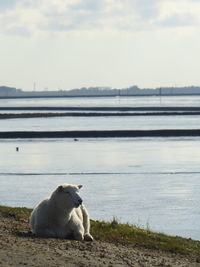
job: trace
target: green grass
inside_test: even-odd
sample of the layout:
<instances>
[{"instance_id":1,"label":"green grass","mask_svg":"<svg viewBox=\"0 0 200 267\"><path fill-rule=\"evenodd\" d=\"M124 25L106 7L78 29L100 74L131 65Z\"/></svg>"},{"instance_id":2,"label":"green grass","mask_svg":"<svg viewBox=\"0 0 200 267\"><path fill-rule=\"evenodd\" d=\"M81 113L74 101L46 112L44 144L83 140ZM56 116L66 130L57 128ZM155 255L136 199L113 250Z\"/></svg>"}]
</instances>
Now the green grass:
<instances>
[{"instance_id":1,"label":"green grass","mask_svg":"<svg viewBox=\"0 0 200 267\"><path fill-rule=\"evenodd\" d=\"M192 254L196 255L200 253L200 242L189 239L184 238L177 236L171 236L160 233L153 232L148 229L144 229L131 225L118 223L115 219L111 222L107 222L91 221L91 231L94 236L98 239L107 241L112 242L124 244L132 244L148 248L159 249L165 251L176 253L187 254Z\"/></svg>"},{"instance_id":2,"label":"green grass","mask_svg":"<svg viewBox=\"0 0 200 267\"><path fill-rule=\"evenodd\" d=\"M23 207L12 207L4 206L0 206L0 214L2 214L4 216L9 217L13 217L18 219L22 218L24 219L28 219L28 217L29 217L32 210L32 209L27 208Z\"/></svg>"},{"instance_id":3,"label":"green grass","mask_svg":"<svg viewBox=\"0 0 200 267\"><path fill-rule=\"evenodd\" d=\"M160 233L153 232L148 229L142 229L132 225L119 223L115 218L110 222L96 221L91 220L91 233L96 240L100 240L110 242L123 244L125 245L130 244L138 246L176 253L198 255L200 254L200 241L196 241L176 236L171 236ZM32 210L27 208L23 208L15 207L17 208L2 206L0 206L0 213L4 216L13 217L18 219L22 218L27 220Z\"/></svg>"}]
</instances>

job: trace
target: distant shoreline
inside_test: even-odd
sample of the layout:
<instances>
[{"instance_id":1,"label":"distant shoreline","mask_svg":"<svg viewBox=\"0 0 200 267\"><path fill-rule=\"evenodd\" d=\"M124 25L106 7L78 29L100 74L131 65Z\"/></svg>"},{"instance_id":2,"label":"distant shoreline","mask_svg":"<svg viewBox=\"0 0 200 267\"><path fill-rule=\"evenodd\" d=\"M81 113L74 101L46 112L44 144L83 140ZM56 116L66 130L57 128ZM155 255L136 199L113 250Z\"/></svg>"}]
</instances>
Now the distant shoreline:
<instances>
[{"instance_id":1,"label":"distant shoreline","mask_svg":"<svg viewBox=\"0 0 200 267\"><path fill-rule=\"evenodd\" d=\"M186 112L182 111L182 112L140 112L137 113L133 112L126 113L128 112L114 112L116 113L110 112L64 112L59 113L61 112L48 113L50 112L44 113L8 113L0 114L0 120L5 119L18 119L22 118L26 119L33 118L41 118L62 117L124 117L151 116L195 116L193 115L198 116L200 115L200 111L194 111Z\"/></svg>"},{"instance_id":2,"label":"distant shoreline","mask_svg":"<svg viewBox=\"0 0 200 267\"><path fill-rule=\"evenodd\" d=\"M200 95L200 86L194 86L172 87L163 87L163 86L156 88L141 88L136 85L131 86L126 88L114 88L107 86L99 86L85 87L70 89L63 89L53 90L49 91L47 87L45 90L36 90L35 86L32 90L26 91L12 87L0 86L0 99L13 98L81 98L93 98L124 97L150 97L155 96L159 97L166 96L195 96Z\"/></svg>"},{"instance_id":3,"label":"distant shoreline","mask_svg":"<svg viewBox=\"0 0 200 267\"><path fill-rule=\"evenodd\" d=\"M178 94L180 93L175 94L171 94L165 93L167 94L162 93L161 95L157 93L153 94L123 94L117 95L119 94L97 95L62 95L64 94L58 95L60 94L56 95L57 94L50 95L50 93L47 95L16 95L0 96L0 100L3 99L17 99L36 98L110 98L123 97L121 98L128 97L159 97L166 97L189 96L200 96L200 93L190 93ZM40 94L40 92L37 93ZM34 94L36 94L35 92Z\"/></svg>"},{"instance_id":4,"label":"distant shoreline","mask_svg":"<svg viewBox=\"0 0 200 267\"><path fill-rule=\"evenodd\" d=\"M92 131L14 131L0 132L0 139L13 139L20 138L24 139L33 138L125 138L130 137L128 138L135 137L172 137L195 136L200 136L200 129L162 129L158 130L112 130L96 131L90 130Z\"/></svg>"},{"instance_id":5,"label":"distant shoreline","mask_svg":"<svg viewBox=\"0 0 200 267\"><path fill-rule=\"evenodd\" d=\"M0 111L5 110L17 110L15 111L24 110L28 111L26 110L51 111L101 111L124 111L122 112L129 111L179 111L192 111L196 112L200 111L200 106L193 106L195 107L189 106L146 106L142 107L138 106L139 107L131 106L81 106L30 106L20 107L6 106L4 107L0 107Z\"/></svg>"}]
</instances>

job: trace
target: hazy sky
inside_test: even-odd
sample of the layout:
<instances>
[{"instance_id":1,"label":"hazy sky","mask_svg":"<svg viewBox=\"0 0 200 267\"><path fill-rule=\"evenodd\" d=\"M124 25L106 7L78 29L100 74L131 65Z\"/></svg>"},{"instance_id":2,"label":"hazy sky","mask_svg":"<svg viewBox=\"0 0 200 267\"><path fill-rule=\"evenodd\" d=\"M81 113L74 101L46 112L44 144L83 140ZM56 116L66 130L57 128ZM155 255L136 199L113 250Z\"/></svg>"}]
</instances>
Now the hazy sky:
<instances>
[{"instance_id":1,"label":"hazy sky","mask_svg":"<svg viewBox=\"0 0 200 267\"><path fill-rule=\"evenodd\" d=\"M47 87L49 90L66 89L94 86L108 86L120 88L136 85L142 88L146 87L200 85L200 0L0 0L0 85L12 86L26 90L33 90L34 81L36 85L36 90L42 90Z\"/></svg>"}]
</instances>

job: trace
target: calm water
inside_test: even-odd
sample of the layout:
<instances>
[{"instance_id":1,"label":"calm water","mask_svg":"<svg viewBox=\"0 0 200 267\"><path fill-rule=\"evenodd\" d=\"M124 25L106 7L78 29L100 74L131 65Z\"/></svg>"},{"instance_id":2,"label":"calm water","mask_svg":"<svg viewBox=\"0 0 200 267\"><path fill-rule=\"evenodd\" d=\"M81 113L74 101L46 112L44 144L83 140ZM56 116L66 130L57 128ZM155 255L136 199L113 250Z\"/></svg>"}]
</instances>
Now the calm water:
<instances>
[{"instance_id":1,"label":"calm water","mask_svg":"<svg viewBox=\"0 0 200 267\"><path fill-rule=\"evenodd\" d=\"M186 128L191 129L200 129L200 115L186 116L178 116L149 116L105 117L63 117L16 119L8 119L0 121L0 131L31 131L35 130L46 131L51 131L58 130L56 131L79 130L115 130L124 129L128 130L153 129L182 129ZM34 99L0 99L0 107L28 107L33 106L37 107L41 106L46 107L50 106L65 107L69 107L71 106L76 107L83 106L87 107L94 106L114 106L118 107L123 106L123 107L130 106L132 107L137 106L200 106L200 96L182 96L180 97L132 97L84 98L58 98L40 99L42 98ZM0 113L45 112L47 111L17 111L1 110ZM61 111L52 111L56 113Z\"/></svg>"},{"instance_id":2,"label":"calm water","mask_svg":"<svg viewBox=\"0 0 200 267\"><path fill-rule=\"evenodd\" d=\"M63 183L83 184L84 186L81 193L93 219L110 220L114 216L123 222L128 222L144 227L148 225L151 229L167 233L200 239L200 200L199 196L200 186L200 138L161 138L157 139L151 138L133 138L129 139L81 139L76 143L72 139L40 140L5 140L0 142L0 185L1 205L34 207L38 201L47 196L58 184ZM19 147L19 152L14 148Z\"/></svg>"},{"instance_id":3,"label":"calm water","mask_svg":"<svg viewBox=\"0 0 200 267\"><path fill-rule=\"evenodd\" d=\"M163 97L155 96L150 96L146 97L145 96L141 97L99 97L83 98L79 97L71 98L49 98L45 99L41 98L31 99L0 99L0 107L13 106L13 107L42 106L84 106L88 107L93 106L200 106L200 96L161 96Z\"/></svg>"},{"instance_id":4,"label":"calm water","mask_svg":"<svg viewBox=\"0 0 200 267\"><path fill-rule=\"evenodd\" d=\"M85 184L81 193L93 219L109 220L116 216L121 222L129 222L144 227L148 226L153 230L175 235L179 235L200 240L200 229L199 225L200 215L200 137L191 138L135 138L113 139L79 139L78 143L70 139L45 139L25 140L21 139L9 140L0 140L0 204L4 205L33 207L43 198L49 195L59 183ZM0 120L0 131L33 130L70 130L155 129L172 129L200 128L200 116L141 116L139 117L73 117L14 119ZM200 106L200 96L193 97L166 97L96 98L35 99L20 99L0 100L0 107L15 106L94 106ZM16 147L19 147L19 152L16 152Z\"/></svg>"},{"instance_id":5,"label":"calm water","mask_svg":"<svg viewBox=\"0 0 200 267\"><path fill-rule=\"evenodd\" d=\"M0 121L0 131L52 131L56 130L58 131L81 130L119 130L121 129L132 130L159 129L200 129L200 115L188 116L178 116L137 116L125 117L121 116L117 117L62 117L40 118L18 119L6 119Z\"/></svg>"}]
</instances>

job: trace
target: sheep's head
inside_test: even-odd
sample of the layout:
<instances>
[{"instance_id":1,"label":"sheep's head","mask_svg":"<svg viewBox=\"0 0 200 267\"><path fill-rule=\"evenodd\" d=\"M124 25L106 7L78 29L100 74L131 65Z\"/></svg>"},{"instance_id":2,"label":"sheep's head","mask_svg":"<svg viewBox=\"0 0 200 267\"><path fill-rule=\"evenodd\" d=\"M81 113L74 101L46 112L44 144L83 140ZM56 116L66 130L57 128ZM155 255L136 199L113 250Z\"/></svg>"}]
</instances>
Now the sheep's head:
<instances>
[{"instance_id":1,"label":"sheep's head","mask_svg":"<svg viewBox=\"0 0 200 267\"><path fill-rule=\"evenodd\" d=\"M69 208L78 208L82 203L83 202L82 199L79 194L79 191L82 187L82 185L77 185L79 186L73 185L64 184L57 187L56 191L54 193L54 199L55 197L57 204L60 206L58 207Z\"/></svg>"}]
</instances>

